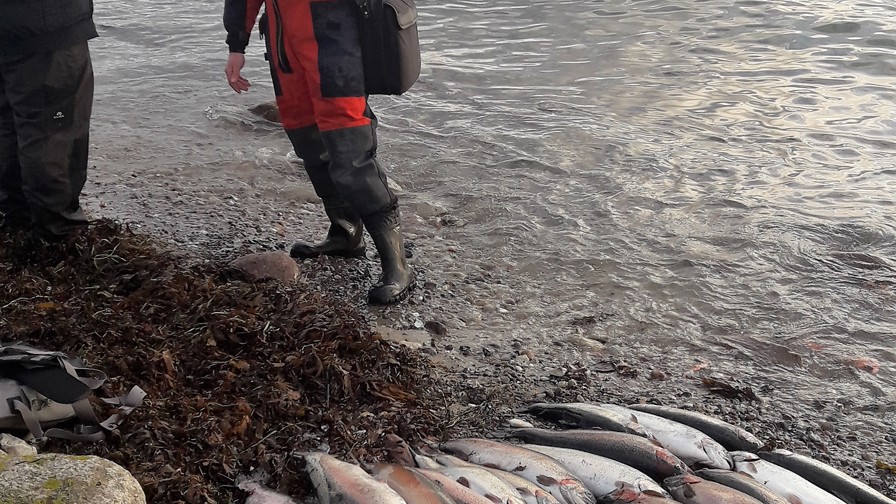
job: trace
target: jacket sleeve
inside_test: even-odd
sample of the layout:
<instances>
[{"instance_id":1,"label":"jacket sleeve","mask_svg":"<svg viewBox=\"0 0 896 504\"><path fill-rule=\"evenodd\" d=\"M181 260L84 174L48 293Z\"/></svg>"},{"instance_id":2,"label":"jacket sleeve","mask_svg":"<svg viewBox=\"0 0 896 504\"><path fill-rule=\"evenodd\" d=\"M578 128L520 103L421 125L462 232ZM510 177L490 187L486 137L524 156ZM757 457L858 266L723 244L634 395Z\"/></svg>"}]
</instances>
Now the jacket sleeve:
<instances>
[{"instance_id":1,"label":"jacket sleeve","mask_svg":"<svg viewBox=\"0 0 896 504\"><path fill-rule=\"evenodd\" d=\"M226 42L230 52L244 53L249 41L249 37L264 0L225 0L223 21L227 34Z\"/></svg>"}]
</instances>

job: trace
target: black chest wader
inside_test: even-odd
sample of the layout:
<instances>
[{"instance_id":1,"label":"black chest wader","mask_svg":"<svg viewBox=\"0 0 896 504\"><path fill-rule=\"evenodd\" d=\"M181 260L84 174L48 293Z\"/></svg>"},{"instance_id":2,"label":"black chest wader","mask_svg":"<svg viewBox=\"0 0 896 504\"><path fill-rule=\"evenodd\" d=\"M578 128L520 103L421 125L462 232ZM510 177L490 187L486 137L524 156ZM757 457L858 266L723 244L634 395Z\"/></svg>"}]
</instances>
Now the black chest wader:
<instances>
[{"instance_id":1,"label":"black chest wader","mask_svg":"<svg viewBox=\"0 0 896 504\"><path fill-rule=\"evenodd\" d=\"M362 72L356 70L361 66L360 42L357 35L358 9L354 2L347 1L311 2L310 19L316 45L317 65L306 66L307 62L300 59L285 66L282 59L291 54L301 54L308 49L309 45L283 50L280 41L289 39L290 26L282 26L274 18L276 36L269 41L269 53L275 43L278 49L272 55L272 73L283 77L280 84L284 93L289 92L284 83L292 72L312 72L320 82L320 96L315 97L315 126L285 128L298 156L302 159L316 192L323 201L331 224L326 240L317 244L297 242L290 252L295 257L309 257L322 254L348 256L364 255L361 222L368 231L380 257L382 275L367 294L370 304L391 304L406 299L414 285L414 276L407 262L401 230L397 198L388 185L386 175L377 160L376 117L367 105L363 113L370 123L333 128L332 119L339 116L327 116L327 106L344 100L348 103L367 103Z\"/></svg>"}]
</instances>

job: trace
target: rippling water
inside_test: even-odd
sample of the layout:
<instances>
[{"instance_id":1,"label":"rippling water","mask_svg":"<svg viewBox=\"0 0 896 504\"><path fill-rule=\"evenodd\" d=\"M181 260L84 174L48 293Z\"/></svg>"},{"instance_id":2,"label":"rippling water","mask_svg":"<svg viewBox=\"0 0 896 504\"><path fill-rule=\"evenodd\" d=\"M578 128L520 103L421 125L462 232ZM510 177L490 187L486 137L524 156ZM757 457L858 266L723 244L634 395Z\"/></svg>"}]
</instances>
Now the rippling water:
<instances>
[{"instance_id":1,"label":"rippling water","mask_svg":"<svg viewBox=\"0 0 896 504\"><path fill-rule=\"evenodd\" d=\"M481 324L498 332L555 335L574 317L601 315L586 335L606 343L608 351L658 355L687 364L699 356L720 367L763 375L780 390L822 397L831 385L863 404L896 403L896 207L896 7L888 0L706 1L625 1L457 0L448 3L420 2L420 25L424 67L420 83L404 98L375 97L385 155L410 212L442 208L460 219L445 235L462 244L456 257L437 263L446 270L506 271L510 282L503 309L487 315ZM218 164L245 160L270 169L290 169L284 158L289 149L278 129L252 120L245 107L272 97L258 39L253 37L247 70L256 93L236 97L222 82L225 53L220 1L126 1L98 3L96 16L102 37L92 45L98 77L93 153L109 171L117 164L210 171ZM852 373L842 360L865 355L881 362L878 376Z\"/></svg>"}]
</instances>

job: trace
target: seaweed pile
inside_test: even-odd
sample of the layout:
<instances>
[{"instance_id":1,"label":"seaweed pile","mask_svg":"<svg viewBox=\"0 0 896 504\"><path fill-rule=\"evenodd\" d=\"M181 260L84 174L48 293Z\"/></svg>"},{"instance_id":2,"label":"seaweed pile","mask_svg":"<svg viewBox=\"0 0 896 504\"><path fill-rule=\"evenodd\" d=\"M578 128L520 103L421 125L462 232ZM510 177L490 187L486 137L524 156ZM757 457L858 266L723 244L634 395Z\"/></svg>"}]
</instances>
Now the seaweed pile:
<instances>
[{"instance_id":1,"label":"seaweed pile","mask_svg":"<svg viewBox=\"0 0 896 504\"><path fill-rule=\"evenodd\" d=\"M298 452L325 449L341 458L362 461L382 458L388 434L408 440L443 437L447 429L462 426L466 420L450 416L445 404L454 404L463 387L440 378L426 359L377 337L356 308L332 300L323 289L312 289L303 278L289 287L273 281L252 281L223 264L188 260L151 239L110 221L99 221L73 243L34 247L25 236L0 234L0 284L5 286L0 302L0 340L17 341L78 356L111 376L102 393L110 398L137 384L149 393L147 399L106 442L92 445L50 442L43 450L103 456L130 469L144 488L149 502L221 503L242 501L245 493L237 488L237 479L250 473L265 475L267 485L303 498L308 491ZM468 421L486 424L492 420L481 414Z\"/></svg>"}]
</instances>

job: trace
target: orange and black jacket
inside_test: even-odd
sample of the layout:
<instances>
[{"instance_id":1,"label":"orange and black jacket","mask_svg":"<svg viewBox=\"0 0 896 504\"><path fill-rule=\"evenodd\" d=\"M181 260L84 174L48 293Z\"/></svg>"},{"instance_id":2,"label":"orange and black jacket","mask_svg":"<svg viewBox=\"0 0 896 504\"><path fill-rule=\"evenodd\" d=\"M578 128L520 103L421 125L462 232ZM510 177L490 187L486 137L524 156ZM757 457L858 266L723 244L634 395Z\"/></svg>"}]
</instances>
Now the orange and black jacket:
<instances>
[{"instance_id":1,"label":"orange and black jacket","mask_svg":"<svg viewBox=\"0 0 896 504\"><path fill-rule=\"evenodd\" d=\"M227 32L227 37L226 41L230 52L244 53L249 41L249 37L264 0L225 0L224 16L223 19L225 28Z\"/></svg>"},{"instance_id":2,"label":"orange and black jacket","mask_svg":"<svg viewBox=\"0 0 896 504\"><path fill-rule=\"evenodd\" d=\"M92 18L93 12L93 0L1 0L0 5L0 57L15 57L40 52L66 48L97 36L97 32Z\"/></svg>"}]
</instances>

